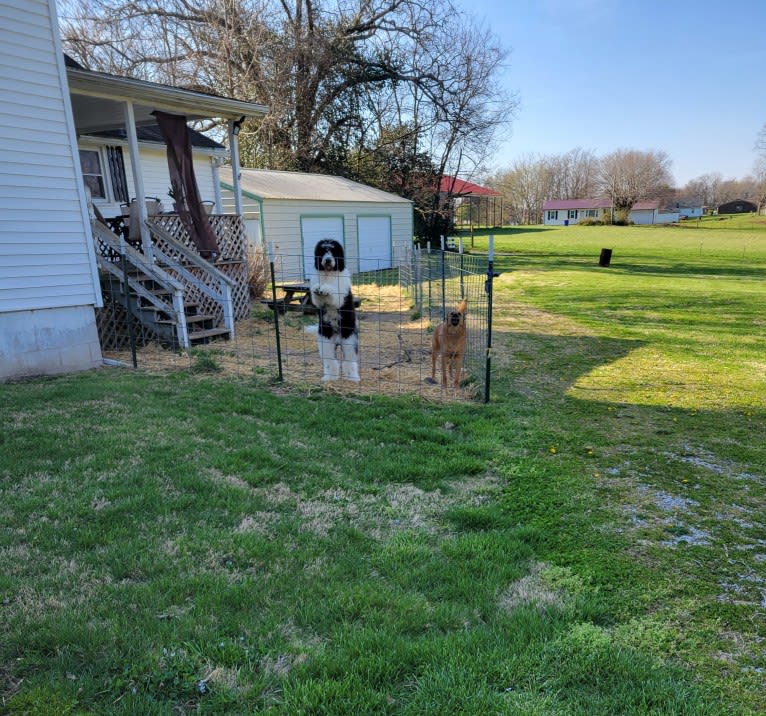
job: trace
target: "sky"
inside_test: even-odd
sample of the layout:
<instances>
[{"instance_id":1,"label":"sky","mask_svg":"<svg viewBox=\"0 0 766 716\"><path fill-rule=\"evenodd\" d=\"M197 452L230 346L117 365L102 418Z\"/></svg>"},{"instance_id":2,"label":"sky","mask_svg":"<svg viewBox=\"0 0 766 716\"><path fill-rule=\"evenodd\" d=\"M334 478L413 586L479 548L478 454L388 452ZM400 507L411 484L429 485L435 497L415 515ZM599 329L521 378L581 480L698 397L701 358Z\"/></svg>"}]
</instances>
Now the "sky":
<instances>
[{"instance_id":1,"label":"sky","mask_svg":"<svg viewBox=\"0 0 766 716\"><path fill-rule=\"evenodd\" d=\"M703 174L720 173L724 179L741 179L753 172L758 132L766 123L766 0L505 0L456 0L478 21L485 20L502 45L511 51L502 75L502 85L517 98L518 106L511 130L504 130L490 169L509 169L515 160L526 155L562 154L578 147L602 156L618 149L666 152L672 161L671 172L678 188Z\"/></svg>"}]
</instances>

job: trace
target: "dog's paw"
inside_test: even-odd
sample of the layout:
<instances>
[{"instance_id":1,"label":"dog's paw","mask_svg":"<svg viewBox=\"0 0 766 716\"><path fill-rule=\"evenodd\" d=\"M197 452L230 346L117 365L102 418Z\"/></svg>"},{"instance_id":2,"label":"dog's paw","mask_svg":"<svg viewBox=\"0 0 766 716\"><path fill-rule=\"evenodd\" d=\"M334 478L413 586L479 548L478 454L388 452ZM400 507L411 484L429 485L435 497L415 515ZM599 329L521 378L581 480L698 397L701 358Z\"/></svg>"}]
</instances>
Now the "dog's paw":
<instances>
[{"instance_id":1,"label":"dog's paw","mask_svg":"<svg viewBox=\"0 0 766 716\"><path fill-rule=\"evenodd\" d=\"M330 292L321 286L318 286L311 289L312 296L322 297L330 296Z\"/></svg>"}]
</instances>

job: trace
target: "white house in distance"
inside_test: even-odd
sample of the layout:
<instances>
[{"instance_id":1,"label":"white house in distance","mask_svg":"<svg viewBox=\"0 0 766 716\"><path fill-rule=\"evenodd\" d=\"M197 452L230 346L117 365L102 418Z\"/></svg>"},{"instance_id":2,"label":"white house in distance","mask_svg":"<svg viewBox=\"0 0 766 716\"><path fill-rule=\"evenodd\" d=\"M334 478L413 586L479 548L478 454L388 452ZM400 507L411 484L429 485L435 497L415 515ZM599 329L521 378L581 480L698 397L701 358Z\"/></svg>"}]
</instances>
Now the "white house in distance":
<instances>
[{"instance_id":1,"label":"white house in distance","mask_svg":"<svg viewBox=\"0 0 766 716\"><path fill-rule=\"evenodd\" d=\"M612 205L610 199L568 199L564 200L546 200L543 205L544 225L570 225L575 224L584 219L607 221L611 215Z\"/></svg>"},{"instance_id":2,"label":"white house in distance","mask_svg":"<svg viewBox=\"0 0 766 716\"><path fill-rule=\"evenodd\" d=\"M317 241L326 238L337 239L344 247L351 272L373 271L395 266L413 242L413 205L410 200L342 177L294 172L253 169L241 169L240 180L243 202L243 212L250 241L267 245L275 259L278 281L301 282L309 278L313 270L313 250ZM233 177L231 167L221 167L224 208L232 202Z\"/></svg>"},{"instance_id":3,"label":"white house in distance","mask_svg":"<svg viewBox=\"0 0 766 716\"><path fill-rule=\"evenodd\" d=\"M80 149L86 152L84 165L90 168L86 153L93 149L98 157L112 158L99 139L86 139L80 147L77 138L124 128L129 157L124 157L128 196L135 197L142 243L151 246L148 224L147 187L157 193L168 192L166 176L145 179L136 128L156 125L155 110L192 120L216 118L228 122L232 161L238 164L237 130L242 117L265 114L267 107L250 103L66 66L59 36L55 0L0 2L0 75L14 80L0 83L0 259L0 381L34 375L62 373L92 368L103 363L95 312L103 305L99 274L104 256L96 252ZM118 205L117 196L108 193L100 199L113 210ZM238 180L234 179L236 208L241 206ZM99 177L108 183L112 176L101 168ZM218 184L211 176L208 185L213 194ZM100 180L89 173L88 187ZM109 232L103 225L95 223L96 230Z\"/></svg>"},{"instance_id":4,"label":"white house in distance","mask_svg":"<svg viewBox=\"0 0 766 716\"><path fill-rule=\"evenodd\" d=\"M552 226L558 225L563 226L573 225L587 219L609 223L612 213L612 206L611 199L584 199L546 200L543 205L544 224ZM679 218L679 211L660 210L660 201L639 201L634 204L629 214L629 222L639 225L664 224L677 222Z\"/></svg>"}]
</instances>

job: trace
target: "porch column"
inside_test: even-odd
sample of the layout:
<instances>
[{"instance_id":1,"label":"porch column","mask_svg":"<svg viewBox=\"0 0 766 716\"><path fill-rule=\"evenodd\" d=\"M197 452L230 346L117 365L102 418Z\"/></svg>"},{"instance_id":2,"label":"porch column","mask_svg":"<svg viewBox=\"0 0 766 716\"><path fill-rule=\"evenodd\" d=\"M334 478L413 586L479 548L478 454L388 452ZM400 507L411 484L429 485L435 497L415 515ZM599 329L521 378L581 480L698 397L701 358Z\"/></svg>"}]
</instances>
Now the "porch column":
<instances>
[{"instance_id":1,"label":"porch column","mask_svg":"<svg viewBox=\"0 0 766 716\"><path fill-rule=\"evenodd\" d=\"M240 179L241 170L240 165L238 138L239 130L242 120L229 120L228 126L229 134L229 142L231 155L232 169L232 179L235 207L235 213L241 217L243 213Z\"/></svg>"},{"instance_id":2,"label":"porch column","mask_svg":"<svg viewBox=\"0 0 766 716\"><path fill-rule=\"evenodd\" d=\"M126 102L124 106L125 110L126 133L128 141L136 200L137 204L137 214L139 218L139 229L144 253L148 260L152 260L153 256L151 238L146 224L148 213L146 208L145 193L135 122L135 116L132 103Z\"/></svg>"}]
</instances>

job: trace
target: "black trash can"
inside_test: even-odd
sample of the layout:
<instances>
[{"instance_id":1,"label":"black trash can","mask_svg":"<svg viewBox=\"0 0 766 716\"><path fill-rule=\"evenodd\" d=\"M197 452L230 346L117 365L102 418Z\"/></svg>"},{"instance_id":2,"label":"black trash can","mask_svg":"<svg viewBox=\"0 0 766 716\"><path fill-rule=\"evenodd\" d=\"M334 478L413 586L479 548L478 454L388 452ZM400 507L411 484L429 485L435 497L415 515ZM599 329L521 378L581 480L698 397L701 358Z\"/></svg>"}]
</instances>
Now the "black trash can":
<instances>
[{"instance_id":1,"label":"black trash can","mask_svg":"<svg viewBox=\"0 0 766 716\"><path fill-rule=\"evenodd\" d=\"M602 248L600 254L599 262L599 266L603 267L607 267L610 265L612 254L612 249Z\"/></svg>"}]
</instances>

